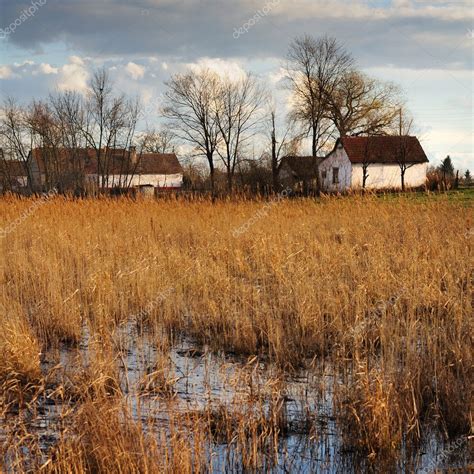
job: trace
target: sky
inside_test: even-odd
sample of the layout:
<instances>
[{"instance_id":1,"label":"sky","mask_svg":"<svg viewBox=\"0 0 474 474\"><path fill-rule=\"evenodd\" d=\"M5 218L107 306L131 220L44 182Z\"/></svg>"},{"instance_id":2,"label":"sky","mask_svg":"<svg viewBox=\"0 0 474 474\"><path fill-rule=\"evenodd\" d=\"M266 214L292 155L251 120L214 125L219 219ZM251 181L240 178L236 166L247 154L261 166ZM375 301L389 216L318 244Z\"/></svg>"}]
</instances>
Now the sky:
<instances>
[{"instance_id":1,"label":"sky","mask_svg":"<svg viewBox=\"0 0 474 474\"><path fill-rule=\"evenodd\" d=\"M23 102L46 97L50 91L72 89L84 93L92 70L106 66L119 90L141 98L145 106L147 127L159 122L159 108L167 79L174 74L200 65L232 75L251 71L273 90L283 109L287 106L286 92L282 85L284 76L282 67L289 44L294 37L306 33L316 36L327 35L336 37L354 57L360 69L372 76L399 84L403 89L406 102L415 120L416 131L432 165L436 165L449 153L457 169L474 171L473 109L474 3L470 0L441 1L385 0L346 1L338 0L231 0L0 0L0 98L14 97Z\"/></svg>"}]
</instances>

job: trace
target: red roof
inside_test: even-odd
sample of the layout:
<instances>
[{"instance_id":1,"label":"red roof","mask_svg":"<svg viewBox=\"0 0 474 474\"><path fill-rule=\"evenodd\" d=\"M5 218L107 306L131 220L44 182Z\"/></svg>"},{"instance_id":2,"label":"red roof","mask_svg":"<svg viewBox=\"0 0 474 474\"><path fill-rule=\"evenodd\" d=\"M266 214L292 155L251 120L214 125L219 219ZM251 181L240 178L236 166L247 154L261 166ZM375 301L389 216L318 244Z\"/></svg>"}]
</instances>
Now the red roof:
<instances>
[{"instance_id":1,"label":"red roof","mask_svg":"<svg viewBox=\"0 0 474 474\"><path fill-rule=\"evenodd\" d=\"M18 177L26 177L27 175L26 167L24 162L19 160L14 160L4 159L0 161L0 174L5 174L11 178Z\"/></svg>"},{"instance_id":2,"label":"red roof","mask_svg":"<svg viewBox=\"0 0 474 474\"><path fill-rule=\"evenodd\" d=\"M131 159L131 151L124 149L108 149L106 157L104 149L101 161L108 169L108 174L152 174L161 175L178 174L183 173L183 169L174 153L165 154L159 153L137 153L135 163ZM84 174L98 174L98 168L96 150L89 148L70 149L66 148L53 149L47 148L36 148L32 150L32 154L42 172L45 170L45 158L48 157L53 162L59 161L66 168L74 163L84 170Z\"/></svg>"},{"instance_id":3,"label":"red roof","mask_svg":"<svg viewBox=\"0 0 474 474\"><path fill-rule=\"evenodd\" d=\"M399 162L402 156L403 161L407 163L427 163L428 159L417 138L413 136L380 136L362 137L358 136L356 137L343 137L338 140L343 146L351 163L380 163L395 164Z\"/></svg>"},{"instance_id":4,"label":"red roof","mask_svg":"<svg viewBox=\"0 0 474 474\"><path fill-rule=\"evenodd\" d=\"M137 174L156 174L160 175L179 174L183 173L183 170L175 154L173 153L164 154L160 153L147 153L138 156Z\"/></svg>"}]
</instances>

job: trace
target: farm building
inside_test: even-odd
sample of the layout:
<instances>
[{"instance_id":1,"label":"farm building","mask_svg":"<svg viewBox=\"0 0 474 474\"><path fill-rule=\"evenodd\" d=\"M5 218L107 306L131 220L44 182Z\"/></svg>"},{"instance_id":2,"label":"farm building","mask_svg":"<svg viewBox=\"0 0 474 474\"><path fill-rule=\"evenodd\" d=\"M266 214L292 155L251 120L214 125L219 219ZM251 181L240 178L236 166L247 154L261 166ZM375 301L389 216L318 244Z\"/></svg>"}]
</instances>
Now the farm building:
<instances>
[{"instance_id":1,"label":"farm building","mask_svg":"<svg viewBox=\"0 0 474 474\"><path fill-rule=\"evenodd\" d=\"M417 138L410 136L388 136L354 137L350 136L338 139L334 148L321 163L319 167L322 190L334 192L360 188L376 189L397 188L402 187L402 170L404 184L406 188L424 186L426 179L428 159Z\"/></svg>"},{"instance_id":2,"label":"farm building","mask_svg":"<svg viewBox=\"0 0 474 474\"><path fill-rule=\"evenodd\" d=\"M284 156L281 161L278 169L280 184L286 188L290 187L293 191L306 193L316 188L317 165L322 162L323 158L317 158L310 156Z\"/></svg>"},{"instance_id":3,"label":"farm building","mask_svg":"<svg viewBox=\"0 0 474 474\"><path fill-rule=\"evenodd\" d=\"M135 147L128 149L114 149L102 150L98 159L96 150L88 148L74 149L68 149L36 148L31 151L29 159L31 169L32 189L36 191L48 189L55 187L60 190L71 189L80 189L93 190L99 187L104 189L121 188L150 188L164 190L178 190L182 187L183 177L183 170L175 154L151 153L137 153Z\"/></svg>"}]
</instances>

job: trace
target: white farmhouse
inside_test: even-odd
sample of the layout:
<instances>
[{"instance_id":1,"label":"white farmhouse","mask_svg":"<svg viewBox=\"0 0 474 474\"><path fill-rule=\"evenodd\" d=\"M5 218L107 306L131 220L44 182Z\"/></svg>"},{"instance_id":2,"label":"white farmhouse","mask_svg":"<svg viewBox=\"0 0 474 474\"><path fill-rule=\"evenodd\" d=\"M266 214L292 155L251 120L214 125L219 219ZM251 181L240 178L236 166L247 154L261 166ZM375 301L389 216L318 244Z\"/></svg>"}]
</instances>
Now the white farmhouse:
<instances>
[{"instance_id":1,"label":"white farmhouse","mask_svg":"<svg viewBox=\"0 0 474 474\"><path fill-rule=\"evenodd\" d=\"M321 163L319 167L322 189L329 192L337 192L365 187L369 189L411 188L425 185L427 171L428 159L417 138L410 136L387 136L355 137L351 136L338 139L334 148Z\"/></svg>"}]
</instances>

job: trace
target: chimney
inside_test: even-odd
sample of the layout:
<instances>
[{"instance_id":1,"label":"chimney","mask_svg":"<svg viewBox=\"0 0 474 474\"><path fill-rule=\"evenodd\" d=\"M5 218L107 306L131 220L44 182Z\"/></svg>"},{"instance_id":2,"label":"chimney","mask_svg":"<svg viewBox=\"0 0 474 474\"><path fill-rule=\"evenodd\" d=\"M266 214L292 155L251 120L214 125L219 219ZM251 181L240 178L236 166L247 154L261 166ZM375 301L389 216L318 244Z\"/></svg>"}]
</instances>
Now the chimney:
<instances>
[{"instance_id":1,"label":"chimney","mask_svg":"<svg viewBox=\"0 0 474 474\"><path fill-rule=\"evenodd\" d=\"M134 165L137 163L137 158L136 147L134 146L130 146L129 149L129 154L131 163Z\"/></svg>"}]
</instances>

